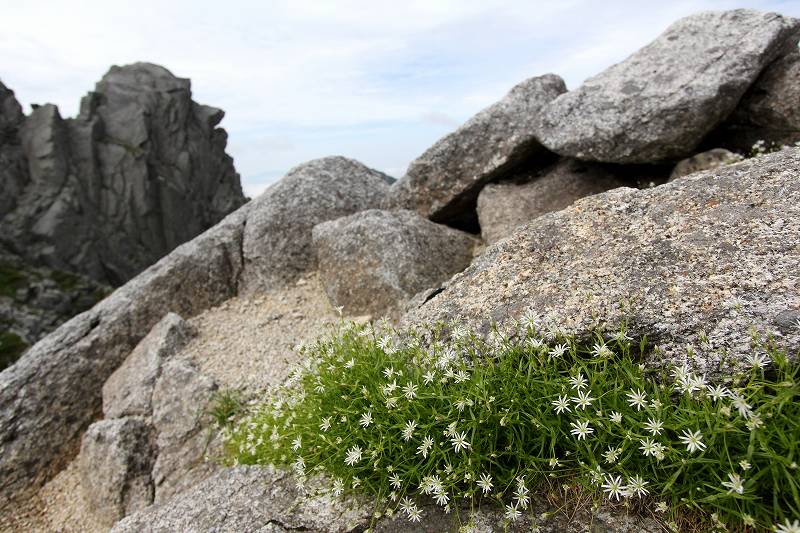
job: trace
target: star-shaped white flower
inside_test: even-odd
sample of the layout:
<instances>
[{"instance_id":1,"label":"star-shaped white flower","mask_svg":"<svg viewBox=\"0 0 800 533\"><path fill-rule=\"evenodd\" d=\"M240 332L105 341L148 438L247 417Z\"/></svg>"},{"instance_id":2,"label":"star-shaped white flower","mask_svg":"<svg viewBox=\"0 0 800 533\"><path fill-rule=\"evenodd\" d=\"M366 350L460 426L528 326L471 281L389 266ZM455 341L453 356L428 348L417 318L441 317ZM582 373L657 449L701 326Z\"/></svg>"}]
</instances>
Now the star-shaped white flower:
<instances>
[{"instance_id":1,"label":"star-shaped white flower","mask_svg":"<svg viewBox=\"0 0 800 533\"><path fill-rule=\"evenodd\" d=\"M683 430L683 436L679 436L680 441L687 446L687 450L691 453L698 451L702 451L706 449L706 445L702 441L703 436L699 430L693 431Z\"/></svg>"},{"instance_id":2,"label":"star-shaped white flower","mask_svg":"<svg viewBox=\"0 0 800 533\"><path fill-rule=\"evenodd\" d=\"M733 473L728 473L729 481L722 481L722 486L729 489L729 493L735 492L739 494L743 494L744 490L744 479L737 474Z\"/></svg>"},{"instance_id":3,"label":"star-shaped white flower","mask_svg":"<svg viewBox=\"0 0 800 533\"><path fill-rule=\"evenodd\" d=\"M564 412L571 412L569 405L569 398L565 395L563 396L559 396L557 400L551 402L555 409L556 414L560 414Z\"/></svg>"}]
</instances>

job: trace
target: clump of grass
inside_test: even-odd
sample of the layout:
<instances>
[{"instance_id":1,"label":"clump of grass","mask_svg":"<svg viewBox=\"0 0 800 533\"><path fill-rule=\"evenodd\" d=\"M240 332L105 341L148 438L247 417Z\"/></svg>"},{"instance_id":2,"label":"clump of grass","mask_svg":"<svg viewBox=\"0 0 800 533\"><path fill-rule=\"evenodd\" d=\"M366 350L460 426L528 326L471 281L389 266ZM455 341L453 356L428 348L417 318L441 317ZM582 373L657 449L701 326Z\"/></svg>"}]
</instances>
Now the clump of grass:
<instances>
[{"instance_id":1,"label":"clump of grass","mask_svg":"<svg viewBox=\"0 0 800 533\"><path fill-rule=\"evenodd\" d=\"M0 372L12 364L25 352L29 346L20 336L10 331L0 331Z\"/></svg>"},{"instance_id":2,"label":"clump of grass","mask_svg":"<svg viewBox=\"0 0 800 533\"><path fill-rule=\"evenodd\" d=\"M570 483L597 500L624 501L641 512L651 513L675 531L685 516L698 517L707 529L731 527L800 531L800 474L797 463L800 450L800 411L797 367L775 349L754 347L747 375L727 384L712 384L685 365L647 370L637 359L647 348L620 332L610 337L598 334L590 343L539 331L538 319L528 315L513 339L494 331L486 339L457 326L445 341L440 328L402 334L344 322L332 335L302 349L306 362L224 435L231 463L293 466L301 485L309 475L321 472L331 478L333 495L355 490L374 495L382 513L403 512L412 523L423 519L419 498L431 498L447 512L464 497L476 508L487 502L502 505L509 523L532 511L529 500L536 489Z\"/></svg>"},{"instance_id":3,"label":"clump of grass","mask_svg":"<svg viewBox=\"0 0 800 533\"><path fill-rule=\"evenodd\" d=\"M207 412L218 428L226 428L231 426L236 418L243 412L245 405L240 391L228 388L224 388L214 392L210 399Z\"/></svg>"},{"instance_id":4,"label":"clump of grass","mask_svg":"<svg viewBox=\"0 0 800 533\"><path fill-rule=\"evenodd\" d=\"M10 264L0 262L0 296L6 296L12 298L14 298L18 289L26 286L28 282L28 278L25 273Z\"/></svg>"}]
</instances>

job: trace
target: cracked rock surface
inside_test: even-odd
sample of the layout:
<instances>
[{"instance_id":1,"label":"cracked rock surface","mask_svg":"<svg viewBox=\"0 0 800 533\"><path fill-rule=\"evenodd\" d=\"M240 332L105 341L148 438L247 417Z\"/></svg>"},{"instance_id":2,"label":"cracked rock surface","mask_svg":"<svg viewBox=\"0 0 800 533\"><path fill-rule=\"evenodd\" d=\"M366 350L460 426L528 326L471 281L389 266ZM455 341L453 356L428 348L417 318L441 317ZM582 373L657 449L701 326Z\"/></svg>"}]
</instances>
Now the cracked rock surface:
<instances>
[{"instance_id":1,"label":"cracked rock surface","mask_svg":"<svg viewBox=\"0 0 800 533\"><path fill-rule=\"evenodd\" d=\"M22 170L2 178L5 209L0 209L0 242L29 261L56 269L80 273L102 283L119 286L173 249L208 229L245 202L232 160L225 152L227 133L217 126L224 115L221 110L193 102L190 80L176 77L166 69L146 62L112 67L82 101L80 114L74 119L63 119L55 105L41 105L0 138L0 145L20 146L23 157ZM1 115L16 116L14 107L0 94L4 102Z\"/></svg>"}]
</instances>

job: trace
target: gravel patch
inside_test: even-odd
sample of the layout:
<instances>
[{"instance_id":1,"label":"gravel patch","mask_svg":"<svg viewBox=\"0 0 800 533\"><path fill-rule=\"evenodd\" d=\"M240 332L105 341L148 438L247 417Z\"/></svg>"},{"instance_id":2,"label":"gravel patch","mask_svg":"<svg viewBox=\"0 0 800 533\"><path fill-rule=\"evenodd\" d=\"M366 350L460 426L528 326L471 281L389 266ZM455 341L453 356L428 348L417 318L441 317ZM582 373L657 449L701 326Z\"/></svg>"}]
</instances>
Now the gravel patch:
<instances>
[{"instance_id":1,"label":"gravel patch","mask_svg":"<svg viewBox=\"0 0 800 533\"><path fill-rule=\"evenodd\" d=\"M84 499L77 462L73 461L49 482L33 497L6 515L0 516L0 531L7 532L48 533L103 533L107 529L97 523L90 507Z\"/></svg>"},{"instance_id":2,"label":"gravel patch","mask_svg":"<svg viewBox=\"0 0 800 533\"><path fill-rule=\"evenodd\" d=\"M294 349L300 342L313 340L339 319L339 315L329 302L316 272L300 279L295 286L278 291L250 296L233 298L189 320L199 333L183 349L181 355L191 358L202 372L215 380L221 387L237 388L246 393L255 393L286 378L299 357Z\"/></svg>"}]
</instances>

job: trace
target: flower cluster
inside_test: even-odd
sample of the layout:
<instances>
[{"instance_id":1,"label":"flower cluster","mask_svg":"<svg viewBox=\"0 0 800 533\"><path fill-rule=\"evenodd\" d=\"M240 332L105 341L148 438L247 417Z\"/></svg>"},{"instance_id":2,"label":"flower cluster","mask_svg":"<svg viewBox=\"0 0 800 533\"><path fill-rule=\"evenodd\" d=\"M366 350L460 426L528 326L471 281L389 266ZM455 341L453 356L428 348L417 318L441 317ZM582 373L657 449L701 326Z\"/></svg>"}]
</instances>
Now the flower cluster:
<instances>
[{"instance_id":1,"label":"flower cluster","mask_svg":"<svg viewBox=\"0 0 800 533\"><path fill-rule=\"evenodd\" d=\"M713 528L728 522L792 532L800 505L800 478L797 467L800 439L797 370L784 355L768 347L753 348L749 374L735 381L714 384L684 363L650 370L636 360L648 351L644 342L634 344L624 331L597 334L591 343L580 343L533 313L528 313L510 327L480 336L457 324L407 332L345 322L331 335L303 348L304 364L223 435L232 463L290 465L302 487L309 473L323 473L332 480L332 493L337 496L353 489L372 493L388 513L400 512L413 523L424 518L420 498L429 499L448 513L466 502L502 504L508 522L532 512L531 498L539 486L577 482L609 502L632 501L659 514L667 524L680 520L681 509L705 510Z\"/></svg>"}]
</instances>

